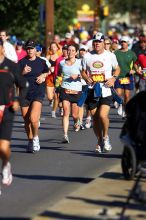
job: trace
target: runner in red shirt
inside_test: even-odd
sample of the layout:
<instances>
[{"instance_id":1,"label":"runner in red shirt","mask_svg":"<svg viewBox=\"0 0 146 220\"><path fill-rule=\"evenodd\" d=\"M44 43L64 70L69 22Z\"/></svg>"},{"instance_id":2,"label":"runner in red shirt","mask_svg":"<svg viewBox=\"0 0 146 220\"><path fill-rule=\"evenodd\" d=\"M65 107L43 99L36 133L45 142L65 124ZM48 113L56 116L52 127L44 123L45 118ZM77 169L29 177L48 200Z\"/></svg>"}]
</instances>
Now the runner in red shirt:
<instances>
[{"instance_id":1,"label":"runner in red shirt","mask_svg":"<svg viewBox=\"0 0 146 220\"><path fill-rule=\"evenodd\" d=\"M142 91L146 89L146 51L143 53L142 53L139 55L137 60L136 63L139 67L137 70L137 75L138 73L140 77L139 84L139 91Z\"/></svg>"},{"instance_id":2,"label":"runner in red shirt","mask_svg":"<svg viewBox=\"0 0 146 220\"><path fill-rule=\"evenodd\" d=\"M18 40L16 44L16 53L18 58L18 62L19 61L27 55L26 51L23 49L23 42L20 40Z\"/></svg>"}]
</instances>

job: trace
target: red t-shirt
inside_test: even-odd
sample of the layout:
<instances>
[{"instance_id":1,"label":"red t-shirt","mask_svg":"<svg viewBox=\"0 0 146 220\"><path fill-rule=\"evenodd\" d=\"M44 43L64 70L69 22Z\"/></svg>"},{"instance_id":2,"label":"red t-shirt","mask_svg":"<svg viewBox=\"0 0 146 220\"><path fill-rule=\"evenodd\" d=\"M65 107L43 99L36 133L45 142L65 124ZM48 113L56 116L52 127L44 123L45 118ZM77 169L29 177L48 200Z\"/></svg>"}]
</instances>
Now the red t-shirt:
<instances>
[{"instance_id":1,"label":"red t-shirt","mask_svg":"<svg viewBox=\"0 0 146 220\"><path fill-rule=\"evenodd\" d=\"M138 57L137 62L136 60L136 64L141 66L142 70L144 68L146 68L146 55L144 54L140 54ZM146 80L146 78L142 76L140 77L144 80Z\"/></svg>"}]
</instances>

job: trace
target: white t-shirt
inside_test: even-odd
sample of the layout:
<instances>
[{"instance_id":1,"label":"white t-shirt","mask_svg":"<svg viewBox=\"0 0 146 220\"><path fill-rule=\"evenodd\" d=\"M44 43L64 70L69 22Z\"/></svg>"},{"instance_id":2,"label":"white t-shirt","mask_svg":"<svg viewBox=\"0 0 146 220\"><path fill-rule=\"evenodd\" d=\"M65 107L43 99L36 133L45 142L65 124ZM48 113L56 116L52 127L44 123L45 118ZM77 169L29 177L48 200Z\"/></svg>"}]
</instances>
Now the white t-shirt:
<instances>
[{"instance_id":1,"label":"white t-shirt","mask_svg":"<svg viewBox=\"0 0 146 220\"><path fill-rule=\"evenodd\" d=\"M89 40L88 40L86 44L87 48L88 46L89 51L92 51L93 49L93 39Z\"/></svg>"},{"instance_id":2,"label":"white t-shirt","mask_svg":"<svg viewBox=\"0 0 146 220\"><path fill-rule=\"evenodd\" d=\"M83 58L83 63L82 61L83 69L83 70L87 71L92 77L92 75L103 74L105 79L106 80L112 77L112 73L113 69L117 68L118 64L115 54L114 54L109 51L103 50L105 51L101 54L97 54L95 51L91 51L90 54L90 56L86 57ZM105 83L100 83L100 85L102 89L102 97L106 97L111 95L111 89L106 87L104 84Z\"/></svg>"},{"instance_id":3,"label":"white t-shirt","mask_svg":"<svg viewBox=\"0 0 146 220\"><path fill-rule=\"evenodd\" d=\"M42 57L42 55L40 58L46 61L46 65L48 66L49 69L51 66L51 65L47 58L46 57Z\"/></svg>"},{"instance_id":4,"label":"white t-shirt","mask_svg":"<svg viewBox=\"0 0 146 220\"><path fill-rule=\"evenodd\" d=\"M4 45L5 56L12 61L16 63L18 62L18 60L16 52L14 47L10 42L6 41L5 40L3 47Z\"/></svg>"}]
</instances>

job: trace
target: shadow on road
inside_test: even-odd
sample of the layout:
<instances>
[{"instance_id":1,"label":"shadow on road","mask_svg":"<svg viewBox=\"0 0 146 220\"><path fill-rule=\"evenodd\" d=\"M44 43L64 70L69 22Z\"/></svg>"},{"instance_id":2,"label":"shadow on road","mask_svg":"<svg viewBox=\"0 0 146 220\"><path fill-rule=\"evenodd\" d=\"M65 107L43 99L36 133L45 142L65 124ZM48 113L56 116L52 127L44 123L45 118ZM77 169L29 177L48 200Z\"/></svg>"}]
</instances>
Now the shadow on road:
<instances>
[{"instance_id":1,"label":"shadow on road","mask_svg":"<svg viewBox=\"0 0 146 220\"><path fill-rule=\"evenodd\" d=\"M93 217L78 216L69 214L64 214L60 212L50 211L46 211L42 213L38 216L43 217L48 217L49 220L49 216L52 220L54 218L56 220L56 219L59 220L95 220L95 217L91 218ZM103 219L102 216L102 215L99 216L98 217L97 215L96 220L103 220L101 219L105 220L105 216ZM113 218L106 218L106 220L113 220Z\"/></svg>"},{"instance_id":2,"label":"shadow on road","mask_svg":"<svg viewBox=\"0 0 146 220\"><path fill-rule=\"evenodd\" d=\"M27 175L17 174L13 174L14 177L25 179L38 180L40 180L45 181L43 180L52 181L60 181L71 182L75 182L82 183L86 184L93 180L94 180L94 178L78 177L73 177L57 176L51 176L47 175L49 176L43 175Z\"/></svg>"}]
</instances>

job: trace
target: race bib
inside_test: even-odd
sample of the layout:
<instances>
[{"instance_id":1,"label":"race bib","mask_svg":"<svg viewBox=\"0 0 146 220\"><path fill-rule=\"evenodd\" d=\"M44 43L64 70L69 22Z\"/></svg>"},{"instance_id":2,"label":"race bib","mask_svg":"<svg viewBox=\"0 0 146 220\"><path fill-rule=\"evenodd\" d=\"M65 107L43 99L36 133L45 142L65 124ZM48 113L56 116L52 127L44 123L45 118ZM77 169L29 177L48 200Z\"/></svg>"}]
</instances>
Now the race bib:
<instances>
[{"instance_id":1,"label":"race bib","mask_svg":"<svg viewBox=\"0 0 146 220\"><path fill-rule=\"evenodd\" d=\"M125 78L120 78L119 80L120 84L127 85L125 84L130 84L130 78L128 77L123 77Z\"/></svg>"},{"instance_id":2,"label":"race bib","mask_svg":"<svg viewBox=\"0 0 146 220\"><path fill-rule=\"evenodd\" d=\"M57 76L56 79L55 83L55 87L57 87L61 86L62 82L62 76Z\"/></svg>"},{"instance_id":3,"label":"race bib","mask_svg":"<svg viewBox=\"0 0 146 220\"><path fill-rule=\"evenodd\" d=\"M102 74L93 74L91 75L93 82L104 82L105 80L105 75L101 73Z\"/></svg>"}]
</instances>

